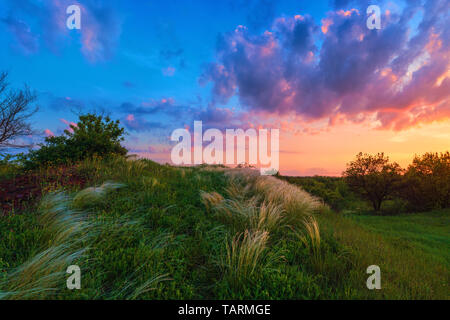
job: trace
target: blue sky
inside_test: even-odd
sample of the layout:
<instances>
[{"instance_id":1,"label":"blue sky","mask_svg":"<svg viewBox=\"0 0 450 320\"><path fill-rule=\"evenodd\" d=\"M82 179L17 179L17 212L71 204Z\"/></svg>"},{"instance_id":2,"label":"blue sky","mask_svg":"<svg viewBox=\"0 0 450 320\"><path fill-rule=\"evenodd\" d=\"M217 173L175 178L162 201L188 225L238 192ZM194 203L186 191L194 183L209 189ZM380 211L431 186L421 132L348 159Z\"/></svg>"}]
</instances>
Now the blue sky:
<instances>
[{"instance_id":1,"label":"blue sky","mask_svg":"<svg viewBox=\"0 0 450 320\"><path fill-rule=\"evenodd\" d=\"M54 1L11 0L0 3L0 40L5 50L0 51L0 69L9 71L9 82L16 87L27 84L38 93L40 110L35 119L40 130L49 129L53 132L61 132L64 126L60 119L75 121L77 116L71 112L79 106L85 109L103 108L116 117L124 116L118 106L127 102L136 104L170 98L182 105L191 105L195 108L204 108L211 100L209 86L199 86L198 79L206 63L214 60L219 35L233 30L239 25L245 25L255 32L267 31L275 17L309 13L318 22L330 8L329 1L188 1L182 0L166 1ZM97 31L111 38L107 43L109 54L101 53L95 60L83 54L80 34L83 30L85 18L82 13L82 30L61 31L59 35L48 35L48 19L59 19L63 21L69 16L63 11L69 4L80 4L97 11L96 19L100 20L102 29ZM32 33L33 45L25 43L19 32ZM8 20L23 24L23 30L14 32ZM164 121L163 115L153 121Z\"/></svg>"},{"instance_id":2,"label":"blue sky","mask_svg":"<svg viewBox=\"0 0 450 320\"><path fill-rule=\"evenodd\" d=\"M193 120L203 120L207 125L222 128L229 126L249 127L261 125L281 128L292 139L286 145L295 150L295 142L315 134L336 130L339 123L358 124L365 121L369 127L388 131L393 134L439 121L447 121L450 115L448 87L449 10L450 4L445 0L389 1L324 0L320 1L294 0L161 1L39 0L5 0L0 2L0 70L9 71L9 81L13 87L20 87L25 83L37 92L40 111L34 118L35 126L42 133L32 138L37 143L46 133L61 134L69 122L77 120L76 111L103 110L120 120L128 131L126 144L131 150L164 161L169 133L177 127L192 126ZM383 16L383 29L367 30L365 10L370 3L380 5ZM74 3L82 8L82 30L67 30L65 9Z\"/></svg>"}]
</instances>

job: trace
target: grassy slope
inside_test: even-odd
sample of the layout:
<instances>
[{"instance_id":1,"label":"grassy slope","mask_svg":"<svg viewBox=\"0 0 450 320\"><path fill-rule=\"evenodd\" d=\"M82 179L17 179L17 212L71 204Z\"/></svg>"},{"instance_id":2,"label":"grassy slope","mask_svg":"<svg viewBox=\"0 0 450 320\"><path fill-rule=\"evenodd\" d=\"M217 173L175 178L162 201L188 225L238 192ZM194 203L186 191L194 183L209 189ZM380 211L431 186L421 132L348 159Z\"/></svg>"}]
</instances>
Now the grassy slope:
<instances>
[{"instance_id":1,"label":"grassy slope","mask_svg":"<svg viewBox=\"0 0 450 320\"><path fill-rule=\"evenodd\" d=\"M450 278L449 268L446 258L448 254L448 245L450 237L448 219L448 213L443 212L444 218L440 221L447 221L445 227L433 228L434 222L422 221L420 227L408 221L408 216L393 217L343 216L334 214L325 216L320 221L323 232L332 236L348 253L348 259L352 261L352 270L362 270L372 264L380 266L381 272L382 289L376 292L378 298L401 299L448 299L448 285ZM437 249L426 248L425 244L416 242L420 237L411 238L411 233L420 228L427 229L429 238L435 232L442 235L441 242L442 246ZM366 276L360 273L349 276L348 282L357 287ZM384 231L396 227L401 228L400 232L395 234ZM360 288L359 293L364 297L370 297L370 293ZM365 221L371 221L376 223L370 224ZM391 224L392 220L396 221Z\"/></svg>"},{"instance_id":2,"label":"grassy slope","mask_svg":"<svg viewBox=\"0 0 450 320\"><path fill-rule=\"evenodd\" d=\"M208 192L216 191L224 196L230 181L221 171L194 169L180 169L158 165L150 161L128 162L115 161L110 163L85 163L78 169L91 179L91 185L98 185L108 180L124 183L125 187L109 192L105 199L76 208L89 212L87 220L95 225L86 238L74 233L68 239L83 238L82 242L70 242L70 250L76 252L81 247L90 246L89 253L73 257L72 263L80 265L82 272L82 290L70 291L64 288L66 275L62 275L53 285L54 291L29 295L34 298L98 298L195 299L214 298L218 299L241 298L280 299L377 298L448 298L449 269L448 264L448 212L442 213L438 220L430 219L428 215L389 217L347 217L324 209L317 213L322 238L320 252L315 254L296 238L289 228L281 228L272 232L256 272L240 278L230 276L225 265L227 247L241 226L228 223L206 208L200 198L200 190ZM58 241L49 225L43 224L41 215L31 208L26 214L0 218L0 278L6 279L11 269L23 264L43 250L57 247ZM372 264L380 265L382 272L382 291L369 291L365 286L367 276L365 269ZM11 290L12 284L4 283L0 289ZM270 266L266 260L277 257ZM439 243L439 249L432 248Z\"/></svg>"},{"instance_id":3,"label":"grassy slope","mask_svg":"<svg viewBox=\"0 0 450 320\"><path fill-rule=\"evenodd\" d=\"M351 216L359 225L372 232L378 233L391 242L420 249L424 255L428 255L432 259L436 260L450 268L450 210L440 210L424 213L406 214L395 216Z\"/></svg>"}]
</instances>

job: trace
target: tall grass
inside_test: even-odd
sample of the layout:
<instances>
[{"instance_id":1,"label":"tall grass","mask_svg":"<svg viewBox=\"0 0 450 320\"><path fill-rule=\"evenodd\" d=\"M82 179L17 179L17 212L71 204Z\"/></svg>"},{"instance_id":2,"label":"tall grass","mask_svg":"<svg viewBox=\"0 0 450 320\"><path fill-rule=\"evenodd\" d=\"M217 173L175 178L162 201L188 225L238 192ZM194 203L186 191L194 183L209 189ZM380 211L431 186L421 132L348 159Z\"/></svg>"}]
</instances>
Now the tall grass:
<instances>
[{"instance_id":1,"label":"tall grass","mask_svg":"<svg viewBox=\"0 0 450 320\"><path fill-rule=\"evenodd\" d=\"M13 300L22 299L43 299L48 298L63 288L63 284L65 284L65 271L68 266L73 264L85 254L85 250L81 249L76 250L69 244L62 244L57 246L53 246L41 252L19 267L13 272L8 275L4 283L0 283L0 299L9 299Z\"/></svg>"},{"instance_id":2,"label":"tall grass","mask_svg":"<svg viewBox=\"0 0 450 320\"><path fill-rule=\"evenodd\" d=\"M283 234L283 229L288 226L297 237L300 243L310 249L312 259L320 261L320 234L318 224L312 214L323 205L317 198L313 197L301 189L288 183L269 176L260 176L256 170L246 169L233 169L225 171L229 179L228 185L225 189L226 198L216 192L206 193L201 191L201 198L207 210L215 212L220 219L232 228L236 233L231 242L226 244L226 257L223 261L226 266L227 276L236 284L253 275L258 265L260 271L268 269L270 263L281 259L270 260L263 254L272 250L268 245L269 234Z\"/></svg>"},{"instance_id":3,"label":"tall grass","mask_svg":"<svg viewBox=\"0 0 450 320\"><path fill-rule=\"evenodd\" d=\"M322 270L322 260L321 245L321 238L318 223L314 216L305 216L302 221L302 228L292 228L293 233L298 240L309 250L313 266L318 271Z\"/></svg>"},{"instance_id":4,"label":"tall grass","mask_svg":"<svg viewBox=\"0 0 450 320\"><path fill-rule=\"evenodd\" d=\"M73 205L80 208L91 206L94 204L96 204L104 198L107 192L118 189L124 186L124 184L117 183L111 182L104 182L101 186L97 187L92 187L86 188L77 193L73 199Z\"/></svg>"},{"instance_id":5,"label":"tall grass","mask_svg":"<svg viewBox=\"0 0 450 320\"><path fill-rule=\"evenodd\" d=\"M82 247L93 235L91 231L94 227L94 224L87 221L83 213L74 211L69 208L71 198L64 193L60 192L47 195L43 198L39 207L40 214L38 220L44 231L42 235L42 241L50 246L31 258L7 276L5 282L0 284L0 298L5 299L42 299L47 298L63 287L66 268L79 259L83 258L89 247Z\"/></svg>"},{"instance_id":6,"label":"tall grass","mask_svg":"<svg viewBox=\"0 0 450 320\"><path fill-rule=\"evenodd\" d=\"M253 228L259 230L263 230L271 232L275 231L283 225L283 221L286 217L286 213L282 206L283 205L275 204L269 201L264 201L260 206L258 211L258 215L253 223Z\"/></svg>"},{"instance_id":7,"label":"tall grass","mask_svg":"<svg viewBox=\"0 0 450 320\"><path fill-rule=\"evenodd\" d=\"M127 220L122 223L107 220L102 221L89 217L87 213L76 208L88 208L105 197L107 192L125 186L122 184L107 182L98 187L90 187L71 195L61 192L51 193L43 197L38 208L38 221L42 229L40 242L47 247L7 274L6 279L0 283L0 299L49 299L66 290L66 270L68 266L82 262L85 267L81 270L86 273L98 266L89 254L100 246L108 248L108 243L114 243L121 233L127 232L127 226L139 225L139 222ZM134 299L151 290L160 282L168 279L166 275L156 274L149 279L130 279L129 283L112 293L108 293L104 297L113 297L127 299ZM165 247L168 242L168 234L153 238L148 246L152 250L157 250Z\"/></svg>"},{"instance_id":8,"label":"tall grass","mask_svg":"<svg viewBox=\"0 0 450 320\"><path fill-rule=\"evenodd\" d=\"M321 207L324 205L319 199L312 196L310 194L296 186L292 185L287 182L283 181L271 176L261 176L256 179L255 186L255 191L258 193L262 193L268 202L275 203L282 206L286 212L287 222L293 225L297 225L301 226L303 221L304 217L312 214Z\"/></svg>"},{"instance_id":9,"label":"tall grass","mask_svg":"<svg viewBox=\"0 0 450 320\"><path fill-rule=\"evenodd\" d=\"M226 242L226 253L225 260L223 264L224 268L225 276L231 279L234 284L244 283L252 277L257 270L263 270L271 266L272 264L278 257L272 258L268 255L267 245L269 237L269 233L266 231L250 231L246 230L245 232L238 234L232 239L230 244Z\"/></svg>"},{"instance_id":10,"label":"tall grass","mask_svg":"<svg viewBox=\"0 0 450 320\"><path fill-rule=\"evenodd\" d=\"M216 192L207 193L207 192L202 191L201 190L200 195L205 206L208 211L210 211L214 209L216 207L224 200L223 196Z\"/></svg>"},{"instance_id":11,"label":"tall grass","mask_svg":"<svg viewBox=\"0 0 450 320\"><path fill-rule=\"evenodd\" d=\"M156 169L157 165L152 161L143 159L135 160L127 159L123 157L112 157L107 159L97 158L94 157L84 160L77 165L77 170L89 177L90 181L109 180L120 181L127 184L133 184L137 181L136 177L142 177Z\"/></svg>"}]
</instances>

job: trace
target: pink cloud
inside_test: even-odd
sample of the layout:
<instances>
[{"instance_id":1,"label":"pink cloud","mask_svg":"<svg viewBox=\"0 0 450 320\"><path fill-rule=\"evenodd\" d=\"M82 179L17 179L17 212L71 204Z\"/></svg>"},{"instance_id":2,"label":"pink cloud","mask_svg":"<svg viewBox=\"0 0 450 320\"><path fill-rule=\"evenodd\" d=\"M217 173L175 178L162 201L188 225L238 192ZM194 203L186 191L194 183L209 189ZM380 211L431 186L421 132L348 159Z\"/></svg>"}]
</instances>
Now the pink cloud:
<instances>
[{"instance_id":1,"label":"pink cloud","mask_svg":"<svg viewBox=\"0 0 450 320\"><path fill-rule=\"evenodd\" d=\"M47 138L48 137L53 137L54 135L54 134L51 130L47 129L45 129L44 132Z\"/></svg>"},{"instance_id":2,"label":"pink cloud","mask_svg":"<svg viewBox=\"0 0 450 320\"><path fill-rule=\"evenodd\" d=\"M163 69L162 72L164 76L170 77L174 75L176 71L177 70L173 67L169 66L169 67Z\"/></svg>"},{"instance_id":3,"label":"pink cloud","mask_svg":"<svg viewBox=\"0 0 450 320\"><path fill-rule=\"evenodd\" d=\"M65 119L61 118L60 121L68 126L64 129L67 130L72 133L75 131L71 128L73 127L77 127L77 124L73 122L70 122Z\"/></svg>"},{"instance_id":4,"label":"pink cloud","mask_svg":"<svg viewBox=\"0 0 450 320\"><path fill-rule=\"evenodd\" d=\"M260 34L253 34L246 28L241 26L226 34L217 50L217 60L208 65L200 79L201 84L212 82L213 102L227 104L232 96L237 96L242 104L251 113L263 111L272 115L266 118L295 115L301 117L305 122L322 121L329 126L346 121L357 123L376 120L381 129L403 130L416 125L449 119L450 99L450 60L449 23L446 17L450 10L450 5L444 1L427 1L424 8L410 4L400 13L389 13L384 21L382 30L369 30L363 22L365 10L354 9L331 12L322 20L322 25L317 25L310 16L276 18L271 30ZM423 23L418 26L414 37L407 22L417 10L424 10ZM320 48L316 47L317 38L323 40Z\"/></svg>"}]
</instances>

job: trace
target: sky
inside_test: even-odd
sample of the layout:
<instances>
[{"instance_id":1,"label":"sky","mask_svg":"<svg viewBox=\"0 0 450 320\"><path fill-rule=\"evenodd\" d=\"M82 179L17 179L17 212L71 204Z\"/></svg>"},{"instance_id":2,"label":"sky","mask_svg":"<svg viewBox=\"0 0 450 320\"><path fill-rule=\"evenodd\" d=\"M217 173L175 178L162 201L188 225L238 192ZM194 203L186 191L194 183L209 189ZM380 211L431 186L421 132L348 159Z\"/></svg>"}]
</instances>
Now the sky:
<instances>
[{"instance_id":1,"label":"sky","mask_svg":"<svg viewBox=\"0 0 450 320\"><path fill-rule=\"evenodd\" d=\"M127 132L124 144L131 153L163 163L171 161L170 153L174 143L170 141L171 132L179 127L192 130L194 121L202 121L204 128L216 128L223 131L227 128L280 129L280 172L291 175L339 175L358 152L374 153L383 152L405 168L416 154L450 150L450 2L445 0L372 1L332 0L315 1L299 0L226 0L222 1L152 0L140 1L0 0L0 71L8 71L10 86L17 88L27 85L37 93L39 110L32 120L38 134L23 139L37 144L46 136L59 135L84 112L101 111L121 121ZM68 30L66 8L77 4L81 9L81 29ZM368 5L378 5L381 10L381 29L369 29L366 24Z\"/></svg>"}]
</instances>

